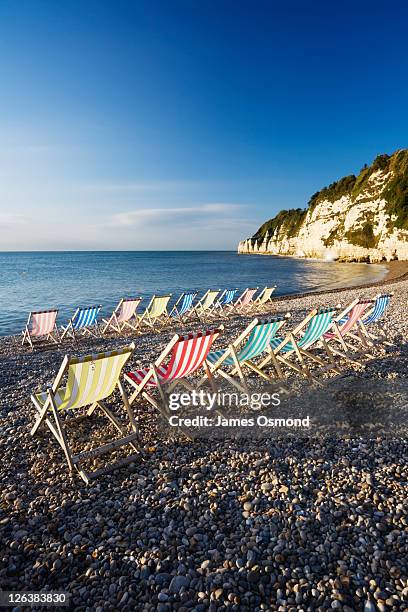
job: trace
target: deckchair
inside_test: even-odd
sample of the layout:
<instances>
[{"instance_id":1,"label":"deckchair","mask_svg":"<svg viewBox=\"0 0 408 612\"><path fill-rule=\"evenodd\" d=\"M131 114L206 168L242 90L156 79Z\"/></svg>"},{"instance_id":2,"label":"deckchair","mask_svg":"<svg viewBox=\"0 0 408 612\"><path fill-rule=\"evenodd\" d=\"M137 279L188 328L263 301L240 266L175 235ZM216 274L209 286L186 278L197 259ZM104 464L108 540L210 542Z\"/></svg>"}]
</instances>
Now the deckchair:
<instances>
[{"instance_id":1,"label":"deckchair","mask_svg":"<svg viewBox=\"0 0 408 612\"><path fill-rule=\"evenodd\" d=\"M93 306L82 308L78 307L66 326L62 328L61 340L67 335L75 339L76 339L76 333L80 333L83 335L88 334L96 336L98 332L98 323L97 318L101 308L101 305L97 306Z\"/></svg>"},{"instance_id":2,"label":"deckchair","mask_svg":"<svg viewBox=\"0 0 408 612\"><path fill-rule=\"evenodd\" d=\"M207 318L211 318L214 310L216 299L220 292L220 290L214 290L208 289L199 301L193 308L191 314L195 314L201 321L205 320Z\"/></svg>"},{"instance_id":3,"label":"deckchair","mask_svg":"<svg viewBox=\"0 0 408 612\"><path fill-rule=\"evenodd\" d=\"M196 390L194 385L185 379L202 368L206 370L208 382L212 383L212 378L205 360L214 342L223 330L222 324L219 328L190 334L183 336L176 334L154 363L145 368L126 373L125 378L135 390L129 399L130 406L139 397L144 398L153 406L167 419L169 415L168 396L176 386L180 385L190 391ZM159 392L157 400L152 393L155 389ZM164 364L169 357L167 364Z\"/></svg>"},{"instance_id":4,"label":"deckchair","mask_svg":"<svg viewBox=\"0 0 408 612\"><path fill-rule=\"evenodd\" d=\"M363 351L356 352L354 346L349 342L350 338L361 341L366 347L367 344L361 334L359 327L361 323L361 319L365 311L373 305L373 300L362 300L357 298L346 307L333 321L332 331L329 331L324 334L324 338L332 354L342 357L349 361L358 365L362 365L362 363L353 357L365 352ZM340 344L341 350L335 347Z\"/></svg>"},{"instance_id":5,"label":"deckchair","mask_svg":"<svg viewBox=\"0 0 408 612\"><path fill-rule=\"evenodd\" d=\"M237 288L235 289L225 289L221 294L219 298L216 302L213 309L214 315L217 310L222 317L224 308L232 303L238 290Z\"/></svg>"},{"instance_id":6,"label":"deckchair","mask_svg":"<svg viewBox=\"0 0 408 612\"><path fill-rule=\"evenodd\" d=\"M56 323L58 311L56 308L51 310L37 311L30 312L28 318L27 323L23 332L22 345L23 345L27 342L33 350L35 344L39 344L43 340L47 341L50 340L57 344L60 343L60 335Z\"/></svg>"},{"instance_id":7,"label":"deckchair","mask_svg":"<svg viewBox=\"0 0 408 612\"><path fill-rule=\"evenodd\" d=\"M193 302L197 294L194 292L189 292L187 293L182 293L173 307L169 314L170 317L176 319L181 322L182 322L184 316L191 311Z\"/></svg>"},{"instance_id":8,"label":"deckchair","mask_svg":"<svg viewBox=\"0 0 408 612\"><path fill-rule=\"evenodd\" d=\"M36 421L31 431L31 435L35 436L41 424L46 424L57 441L63 449L70 472L77 470L82 479L87 483L90 479L135 460L135 454L121 461L90 473L86 472L81 466L81 462L89 460L129 444L137 454L138 449L135 443L137 436L136 424L124 389L119 377L124 366L134 351L134 343L129 346L123 349L79 358L65 356L59 371L51 388L46 391L31 395L31 399L38 413ZM82 418L91 417L97 408L104 414L122 437L95 448L74 454L67 437L66 428ZM132 432L128 434L125 428L116 416L105 405L104 400L112 395L116 388L119 389L126 412L130 422ZM90 406L82 417L62 418L61 415L69 411L75 411ZM63 380L66 376L66 383L63 387Z\"/></svg>"},{"instance_id":9,"label":"deckchair","mask_svg":"<svg viewBox=\"0 0 408 612\"><path fill-rule=\"evenodd\" d=\"M210 372L212 376L218 373L229 382L243 392L248 392L248 385L246 377L243 370L246 368L270 382L271 378L263 371L257 367L253 360L258 357L266 351L271 352L272 350L270 345L271 341L285 323L290 314L285 315L262 321L256 317L237 338L226 348L209 353L207 357L207 361L210 365ZM238 374L239 380L233 377ZM240 348L239 348L242 343L246 343Z\"/></svg>"},{"instance_id":10,"label":"deckchair","mask_svg":"<svg viewBox=\"0 0 408 612\"><path fill-rule=\"evenodd\" d=\"M132 324L135 319L138 306L142 300L141 296L132 298L122 298L110 317L109 319L103 319L104 327L101 334L107 333L110 329L121 334L127 327L135 331L135 324Z\"/></svg>"},{"instance_id":11,"label":"deckchair","mask_svg":"<svg viewBox=\"0 0 408 612\"><path fill-rule=\"evenodd\" d=\"M253 304L250 310L255 312L262 311L266 310L272 303L271 297L277 286L275 285L271 287L265 286L264 288L258 296L253 302Z\"/></svg>"},{"instance_id":12,"label":"deckchair","mask_svg":"<svg viewBox=\"0 0 408 612\"><path fill-rule=\"evenodd\" d=\"M328 370L333 370L340 373L338 368L324 338L324 334L332 328L336 309L332 308L313 309L298 326L284 338L272 338L271 343L272 351L257 367L262 370L272 362L279 378L286 378L281 364L297 372L308 379L321 383L311 371L306 362L306 358L320 365L318 372L322 373ZM328 365L320 356L309 350L320 343L324 349L329 361ZM293 355L298 363L290 360ZM303 334L300 338L296 338L299 334Z\"/></svg>"},{"instance_id":13,"label":"deckchair","mask_svg":"<svg viewBox=\"0 0 408 612\"><path fill-rule=\"evenodd\" d=\"M230 305L226 310L231 311L236 311L242 312L249 311L252 307L252 302L255 294L259 287L253 288L246 288L243 292L237 299L237 300Z\"/></svg>"},{"instance_id":14,"label":"deckchair","mask_svg":"<svg viewBox=\"0 0 408 612\"><path fill-rule=\"evenodd\" d=\"M140 316L136 317L135 331L141 331L144 325L153 331L157 331L164 326L164 322L169 322L169 315L167 311L167 306L172 294L162 296L153 295L147 308Z\"/></svg>"},{"instance_id":15,"label":"deckchair","mask_svg":"<svg viewBox=\"0 0 408 612\"><path fill-rule=\"evenodd\" d=\"M368 344L373 345L382 343L392 347L392 343L387 340L386 332L378 325L377 328L381 334L377 335L371 331L373 324L377 324L380 319L381 319L388 306L393 295L391 292L386 294L378 294L375 299L373 309L368 313L366 317L361 320L360 327L361 332Z\"/></svg>"}]
</instances>

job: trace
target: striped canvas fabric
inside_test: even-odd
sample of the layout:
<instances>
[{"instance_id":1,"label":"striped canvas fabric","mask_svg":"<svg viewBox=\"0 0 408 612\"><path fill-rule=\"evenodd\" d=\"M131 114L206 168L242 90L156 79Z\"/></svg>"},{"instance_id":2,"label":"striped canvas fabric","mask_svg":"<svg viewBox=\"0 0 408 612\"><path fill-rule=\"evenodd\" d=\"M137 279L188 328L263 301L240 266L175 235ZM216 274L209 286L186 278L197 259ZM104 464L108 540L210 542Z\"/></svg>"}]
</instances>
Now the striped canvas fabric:
<instances>
[{"instance_id":1,"label":"striped canvas fabric","mask_svg":"<svg viewBox=\"0 0 408 612\"><path fill-rule=\"evenodd\" d=\"M313 316L309 323L303 336L297 343L298 348L306 349L309 347L322 337L328 330L333 322L334 310L320 312ZM273 338L270 343L273 349L275 349L283 342L284 338ZM280 352L289 352L294 350L293 342L289 342L280 349Z\"/></svg>"},{"instance_id":2,"label":"striped canvas fabric","mask_svg":"<svg viewBox=\"0 0 408 612\"><path fill-rule=\"evenodd\" d=\"M237 354L237 358L240 363L253 359L263 353L268 347L272 339L280 327L281 327L282 318L258 324L252 331L245 346ZM222 349L224 350L215 351L208 354L207 359L211 364L216 363L225 353L229 349ZM223 362L224 364L232 366L236 364L232 356L228 356Z\"/></svg>"},{"instance_id":3,"label":"striped canvas fabric","mask_svg":"<svg viewBox=\"0 0 408 612\"><path fill-rule=\"evenodd\" d=\"M221 330L216 329L202 333L200 332L181 337L179 339L173 348L168 365L160 365L157 370L159 379L161 383L167 383L187 376L200 368L206 359L213 343ZM149 372L150 368L133 371L128 373L128 376L138 384L142 382L144 378ZM151 386L155 386L155 382L152 377L147 384Z\"/></svg>"},{"instance_id":4,"label":"striped canvas fabric","mask_svg":"<svg viewBox=\"0 0 408 612\"><path fill-rule=\"evenodd\" d=\"M376 321L381 318L385 311L390 301L391 295L385 294L377 297L374 307L371 313L369 313L367 317L363 320L364 325L370 324Z\"/></svg>"},{"instance_id":5,"label":"striped canvas fabric","mask_svg":"<svg viewBox=\"0 0 408 612\"><path fill-rule=\"evenodd\" d=\"M97 323L97 318L101 308L101 306L94 306L86 308L80 308L76 313L72 322L73 330L78 330L85 327L89 327Z\"/></svg>"},{"instance_id":6,"label":"striped canvas fabric","mask_svg":"<svg viewBox=\"0 0 408 612\"><path fill-rule=\"evenodd\" d=\"M226 290L224 294L220 300L218 301L219 305L224 306L230 304L234 299L237 292L237 288L232 290Z\"/></svg>"},{"instance_id":7,"label":"striped canvas fabric","mask_svg":"<svg viewBox=\"0 0 408 612\"><path fill-rule=\"evenodd\" d=\"M149 315L152 319L157 318L161 316L165 313L169 301L171 296L170 295L166 296L155 296L148 310Z\"/></svg>"},{"instance_id":8,"label":"striped canvas fabric","mask_svg":"<svg viewBox=\"0 0 408 612\"><path fill-rule=\"evenodd\" d=\"M342 337L346 335L357 323L360 320L363 313L367 308L370 305L371 301L360 301L352 308L346 317L342 319L339 323L339 332ZM332 339L338 336L333 332L327 332L324 336L325 339Z\"/></svg>"},{"instance_id":9,"label":"striped canvas fabric","mask_svg":"<svg viewBox=\"0 0 408 612\"><path fill-rule=\"evenodd\" d=\"M264 291L260 297L259 296L259 300L258 304L260 304L262 305L266 303L270 300L271 296L274 291L276 287L275 286L273 287L266 287Z\"/></svg>"},{"instance_id":10,"label":"striped canvas fabric","mask_svg":"<svg viewBox=\"0 0 408 612\"><path fill-rule=\"evenodd\" d=\"M197 294L193 293L184 293L181 305L178 309L178 311L172 311L171 316L175 317L176 316L180 316L184 314L190 310L195 296Z\"/></svg>"},{"instance_id":11,"label":"striped canvas fabric","mask_svg":"<svg viewBox=\"0 0 408 612\"><path fill-rule=\"evenodd\" d=\"M248 288L241 296L238 301L237 306L241 307L244 306L248 305L252 300L257 290L257 288Z\"/></svg>"},{"instance_id":12,"label":"striped canvas fabric","mask_svg":"<svg viewBox=\"0 0 408 612\"><path fill-rule=\"evenodd\" d=\"M203 303L200 306L200 310L206 310L210 308L213 304L219 292L218 290L212 290L207 293Z\"/></svg>"},{"instance_id":13,"label":"striped canvas fabric","mask_svg":"<svg viewBox=\"0 0 408 612\"><path fill-rule=\"evenodd\" d=\"M121 304L119 313L117 314L117 318L118 322L125 322L130 320L135 314L138 306L142 298L135 298L123 299Z\"/></svg>"},{"instance_id":14,"label":"striped canvas fabric","mask_svg":"<svg viewBox=\"0 0 408 612\"><path fill-rule=\"evenodd\" d=\"M49 310L47 311L32 312L30 317L29 328L29 332L31 336L38 337L49 335L54 329L58 312L58 310Z\"/></svg>"},{"instance_id":15,"label":"striped canvas fabric","mask_svg":"<svg viewBox=\"0 0 408 612\"><path fill-rule=\"evenodd\" d=\"M66 410L79 408L103 399L111 395L118 381L122 369L132 353L132 349L126 349L86 356L81 358L72 358L69 362L67 383L65 387L60 387L55 394L55 402L58 410ZM47 398L47 392L36 394L37 399L42 406Z\"/></svg>"}]
</instances>

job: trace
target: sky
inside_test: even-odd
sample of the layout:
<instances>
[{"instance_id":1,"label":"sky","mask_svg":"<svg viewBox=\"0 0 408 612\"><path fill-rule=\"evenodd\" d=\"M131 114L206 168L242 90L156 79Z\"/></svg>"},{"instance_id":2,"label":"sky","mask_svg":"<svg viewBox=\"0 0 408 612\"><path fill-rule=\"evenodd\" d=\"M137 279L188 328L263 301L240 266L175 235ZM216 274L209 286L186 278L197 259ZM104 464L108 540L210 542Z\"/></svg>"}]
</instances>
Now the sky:
<instances>
[{"instance_id":1,"label":"sky","mask_svg":"<svg viewBox=\"0 0 408 612\"><path fill-rule=\"evenodd\" d=\"M408 54L406 42L407 2L274 2L270 0L219 0L212 2L189 0L59 0L0 0L0 250L235 249L239 240L251 236L262 223L284 208L305 207L312 193L344 175L355 173L381 153L390 153L408 144Z\"/></svg>"}]
</instances>

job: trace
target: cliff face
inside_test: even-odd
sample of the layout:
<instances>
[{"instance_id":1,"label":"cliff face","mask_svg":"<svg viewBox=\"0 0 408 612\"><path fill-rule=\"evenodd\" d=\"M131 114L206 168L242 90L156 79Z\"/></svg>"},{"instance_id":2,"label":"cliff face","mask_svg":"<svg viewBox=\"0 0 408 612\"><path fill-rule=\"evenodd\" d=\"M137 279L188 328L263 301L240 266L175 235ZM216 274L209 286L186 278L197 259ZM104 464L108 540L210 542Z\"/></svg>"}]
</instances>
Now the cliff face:
<instances>
[{"instance_id":1,"label":"cliff face","mask_svg":"<svg viewBox=\"0 0 408 612\"><path fill-rule=\"evenodd\" d=\"M373 262L408 259L408 149L398 151L391 156L385 155L378 156L370 167L364 167L358 176L350 175L332 184L312 196L307 208L284 211L262 225L253 237L240 242L238 248L239 253L256 253L330 259L338 259L342 261L364 261Z\"/></svg>"}]
</instances>

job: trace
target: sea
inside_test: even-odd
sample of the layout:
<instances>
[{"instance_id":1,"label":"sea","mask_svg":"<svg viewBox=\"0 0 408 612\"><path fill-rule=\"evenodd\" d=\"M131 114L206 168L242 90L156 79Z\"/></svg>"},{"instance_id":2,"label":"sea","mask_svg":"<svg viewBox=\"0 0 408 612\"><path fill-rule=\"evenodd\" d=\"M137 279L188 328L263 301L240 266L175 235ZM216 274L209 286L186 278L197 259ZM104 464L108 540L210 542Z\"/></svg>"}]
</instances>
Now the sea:
<instances>
[{"instance_id":1,"label":"sea","mask_svg":"<svg viewBox=\"0 0 408 612\"><path fill-rule=\"evenodd\" d=\"M78 306L102 305L101 315L107 318L122 297L143 296L141 307L147 305L151 295L172 293L173 303L182 291L195 290L200 296L208 289L237 288L241 291L248 287L277 285L276 295L281 295L322 290L346 286L352 286L381 280L388 270L385 265L352 264L260 255L243 255L228 251L167 251L77 252L0 252L0 336L20 333L31 310L59 309L58 324L65 324Z\"/></svg>"}]
</instances>

